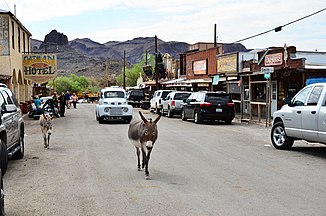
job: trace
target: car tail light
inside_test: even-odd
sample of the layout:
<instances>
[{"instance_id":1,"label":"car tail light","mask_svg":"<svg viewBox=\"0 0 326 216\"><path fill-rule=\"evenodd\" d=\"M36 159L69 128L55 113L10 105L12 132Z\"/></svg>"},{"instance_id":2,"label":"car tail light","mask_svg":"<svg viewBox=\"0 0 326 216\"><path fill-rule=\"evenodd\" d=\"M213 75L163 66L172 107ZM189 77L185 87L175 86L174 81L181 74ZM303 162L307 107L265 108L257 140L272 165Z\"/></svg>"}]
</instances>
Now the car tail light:
<instances>
[{"instance_id":1,"label":"car tail light","mask_svg":"<svg viewBox=\"0 0 326 216\"><path fill-rule=\"evenodd\" d=\"M228 102L227 105L229 107L234 107L234 103L232 102Z\"/></svg>"},{"instance_id":2,"label":"car tail light","mask_svg":"<svg viewBox=\"0 0 326 216\"><path fill-rule=\"evenodd\" d=\"M171 101L171 106L175 107L173 106L175 106L175 101Z\"/></svg>"},{"instance_id":3,"label":"car tail light","mask_svg":"<svg viewBox=\"0 0 326 216\"><path fill-rule=\"evenodd\" d=\"M212 106L212 103L208 102L202 102L204 103L200 103L200 107L205 107Z\"/></svg>"}]
</instances>

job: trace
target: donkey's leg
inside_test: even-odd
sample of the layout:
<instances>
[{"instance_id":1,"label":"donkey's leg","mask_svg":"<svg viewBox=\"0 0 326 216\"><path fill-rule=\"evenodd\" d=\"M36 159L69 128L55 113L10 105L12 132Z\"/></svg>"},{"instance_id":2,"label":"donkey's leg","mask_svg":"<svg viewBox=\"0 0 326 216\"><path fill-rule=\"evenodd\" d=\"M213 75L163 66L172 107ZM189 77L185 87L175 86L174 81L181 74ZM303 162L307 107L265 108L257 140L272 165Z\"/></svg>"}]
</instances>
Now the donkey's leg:
<instances>
[{"instance_id":1,"label":"donkey's leg","mask_svg":"<svg viewBox=\"0 0 326 216\"><path fill-rule=\"evenodd\" d=\"M142 168L144 169L146 165L146 149L145 151L142 147Z\"/></svg>"},{"instance_id":2,"label":"donkey's leg","mask_svg":"<svg viewBox=\"0 0 326 216\"><path fill-rule=\"evenodd\" d=\"M42 129L42 133L44 142L44 148L47 148L47 144L46 131L45 133L44 129Z\"/></svg>"},{"instance_id":3,"label":"donkey's leg","mask_svg":"<svg viewBox=\"0 0 326 216\"><path fill-rule=\"evenodd\" d=\"M152 150L152 148L147 148L147 154L145 158L146 163L145 164L145 172L146 176L149 176L148 166L151 152Z\"/></svg>"},{"instance_id":4,"label":"donkey's leg","mask_svg":"<svg viewBox=\"0 0 326 216\"><path fill-rule=\"evenodd\" d=\"M47 149L49 149L50 135L51 134L48 134L47 141Z\"/></svg>"},{"instance_id":5,"label":"donkey's leg","mask_svg":"<svg viewBox=\"0 0 326 216\"><path fill-rule=\"evenodd\" d=\"M140 164L140 151L138 147L135 147L136 149L138 164L138 171L141 171Z\"/></svg>"}]
</instances>

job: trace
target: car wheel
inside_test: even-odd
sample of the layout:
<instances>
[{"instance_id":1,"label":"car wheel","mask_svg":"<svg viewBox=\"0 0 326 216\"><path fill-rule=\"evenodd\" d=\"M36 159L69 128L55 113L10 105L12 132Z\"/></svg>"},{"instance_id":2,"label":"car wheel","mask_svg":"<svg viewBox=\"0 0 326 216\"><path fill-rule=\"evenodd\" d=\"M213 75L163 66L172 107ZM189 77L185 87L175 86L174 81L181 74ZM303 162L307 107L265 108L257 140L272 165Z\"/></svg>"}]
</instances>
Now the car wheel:
<instances>
[{"instance_id":1,"label":"car wheel","mask_svg":"<svg viewBox=\"0 0 326 216\"><path fill-rule=\"evenodd\" d=\"M0 172L0 179L1 177L0 181L1 187L0 207L0 216L4 216L5 214L5 212L4 207L5 209L4 200L4 194L3 179L3 174L0 170L1 174Z\"/></svg>"},{"instance_id":2,"label":"car wheel","mask_svg":"<svg viewBox=\"0 0 326 216\"><path fill-rule=\"evenodd\" d=\"M284 126L282 122L276 122L273 126L271 130L271 140L273 145L276 149L287 150L291 148L294 142L294 139L287 136L285 131Z\"/></svg>"},{"instance_id":3,"label":"car wheel","mask_svg":"<svg viewBox=\"0 0 326 216\"><path fill-rule=\"evenodd\" d=\"M19 141L19 146L20 148L13 156L14 159L22 159L24 156L24 132L22 131L21 130L19 139L18 143Z\"/></svg>"},{"instance_id":4,"label":"car wheel","mask_svg":"<svg viewBox=\"0 0 326 216\"><path fill-rule=\"evenodd\" d=\"M196 111L195 110L194 117L194 122L197 124L201 122L201 120L198 112Z\"/></svg>"},{"instance_id":5,"label":"car wheel","mask_svg":"<svg viewBox=\"0 0 326 216\"><path fill-rule=\"evenodd\" d=\"M185 112L183 108L182 111L181 117L182 121L186 121L187 119L185 115Z\"/></svg>"},{"instance_id":6,"label":"car wheel","mask_svg":"<svg viewBox=\"0 0 326 216\"><path fill-rule=\"evenodd\" d=\"M99 121L99 118L97 112L96 115L96 120Z\"/></svg>"},{"instance_id":7,"label":"car wheel","mask_svg":"<svg viewBox=\"0 0 326 216\"><path fill-rule=\"evenodd\" d=\"M0 168L2 172L2 174L3 176L6 172L8 164L8 154L7 150L6 145L3 140L0 140Z\"/></svg>"},{"instance_id":8,"label":"car wheel","mask_svg":"<svg viewBox=\"0 0 326 216\"><path fill-rule=\"evenodd\" d=\"M173 116L173 114L170 108L168 108L167 114L168 118L172 118Z\"/></svg>"}]
</instances>

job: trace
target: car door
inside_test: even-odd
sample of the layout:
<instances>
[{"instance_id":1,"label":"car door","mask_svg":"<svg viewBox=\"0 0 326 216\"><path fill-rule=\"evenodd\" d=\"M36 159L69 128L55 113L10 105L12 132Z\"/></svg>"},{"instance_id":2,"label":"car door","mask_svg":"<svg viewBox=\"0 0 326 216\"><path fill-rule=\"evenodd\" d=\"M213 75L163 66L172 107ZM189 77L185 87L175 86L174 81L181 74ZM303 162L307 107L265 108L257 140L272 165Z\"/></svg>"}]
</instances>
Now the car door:
<instances>
[{"instance_id":1,"label":"car door","mask_svg":"<svg viewBox=\"0 0 326 216\"><path fill-rule=\"evenodd\" d=\"M17 131L15 131L15 127L14 123L15 113L11 112L10 113L6 112L3 112L3 122L7 132L7 147L10 147L11 144L15 143L15 133L17 133ZM1 109L5 109L5 105L12 104L14 103L4 89L3 91L2 89L1 94L2 100L4 101L2 104Z\"/></svg>"},{"instance_id":2,"label":"car door","mask_svg":"<svg viewBox=\"0 0 326 216\"><path fill-rule=\"evenodd\" d=\"M301 131L302 123L302 112L305 107L306 102L312 87L309 86L301 90L292 100L288 108L288 111L283 114L284 116L283 121L286 131L287 135L290 137L294 137L302 139L302 129Z\"/></svg>"},{"instance_id":3,"label":"car door","mask_svg":"<svg viewBox=\"0 0 326 216\"><path fill-rule=\"evenodd\" d=\"M192 112L190 112L191 106L191 102L193 101L196 94L197 93L194 93L192 94L186 99L184 104L183 105L183 110L186 118L187 118L191 117L190 113Z\"/></svg>"},{"instance_id":4,"label":"car door","mask_svg":"<svg viewBox=\"0 0 326 216\"><path fill-rule=\"evenodd\" d=\"M302 114L301 112L302 118L302 124L301 128L302 134L302 138L309 141L313 141L318 142L317 128L318 128L319 109L318 108L320 104L318 104L321 94L323 90L323 86L314 86L309 96L305 106L302 109Z\"/></svg>"},{"instance_id":5,"label":"car door","mask_svg":"<svg viewBox=\"0 0 326 216\"><path fill-rule=\"evenodd\" d=\"M162 99L163 100L162 103L163 110L164 112L168 110L168 107L171 100L171 94L168 94L167 97Z\"/></svg>"},{"instance_id":6,"label":"car door","mask_svg":"<svg viewBox=\"0 0 326 216\"><path fill-rule=\"evenodd\" d=\"M318 122L317 128L318 126L317 132L318 138L318 142L325 143L326 145L326 123L325 125L326 119L326 89L324 89L324 91L321 96L322 98L321 103L322 103L319 110Z\"/></svg>"}]
</instances>

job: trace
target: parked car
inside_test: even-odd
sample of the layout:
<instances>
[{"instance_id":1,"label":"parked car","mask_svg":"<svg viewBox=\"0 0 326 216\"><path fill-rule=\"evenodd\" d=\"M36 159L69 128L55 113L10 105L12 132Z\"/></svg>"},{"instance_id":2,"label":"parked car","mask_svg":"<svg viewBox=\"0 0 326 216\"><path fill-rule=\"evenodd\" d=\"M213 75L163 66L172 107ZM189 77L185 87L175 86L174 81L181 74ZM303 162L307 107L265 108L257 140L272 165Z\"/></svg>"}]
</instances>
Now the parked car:
<instances>
[{"instance_id":1,"label":"parked car","mask_svg":"<svg viewBox=\"0 0 326 216\"><path fill-rule=\"evenodd\" d=\"M127 96L128 95L127 97L128 103L129 104L135 107L137 106L141 106L141 104L145 99L145 94L144 89L132 89L128 92Z\"/></svg>"},{"instance_id":2,"label":"parked car","mask_svg":"<svg viewBox=\"0 0 326 216\"><path fill-rule=\"evenodd\" d=\"M25 127L21 109L14 95L11 90L4 86L0 86L0 108L2 116L0 120L0 141L1 145L6 145L6 151L8 158L21 159L24 157L24 127ZM0 164L3 164L2 170L3 174L5 173L7 168L7 164L6 159L1 158Z\"/></svg>"},{"instance_id":3,"label":"parked car","mask_svg":"<svg viewBox=\"0 0 326 216\"><path fill-rule=\"evenodd\" d=\"M190 96L191 92L179 91L173 91L168 94L166 98L163 99L162 114L163 115L167 114L167 117L171 118L172 117L175 115L180 115L183 102L183 100L188 98Z\"/></svg>"},{"instance_id":4,"label":"parked car","mask_svg":"<svg viewBox=\"0 0 326 216\"><path fill-rule=\"evenodd\" d=\"M210 121L221 120L230 125L235 116L234 105L230 95L224 92L213 92L201 91L199 92L195 92L190 95L184 102L182 108L182 112L181 117L183 121L190 119L194 119L194 123L199 123L205 121Z\"/></svg>"},{"instance_id":5,"label":"parked car","mask_svg":"<svg viewBox=\"0 0 326 216\"><path fill-rule=\"evenodd\" d=\"M174 90L158 90L154 92L153 96L150 100L150 110L155 112L159 114L161 111L163 106L162 104L163 98L167 98L166 97L169 93L173 91Z\"/></svg>"},{"instance_id":6,"label":"parked car","mask_svg":"<svg viewBox=\"0 0 326 216\"><path fill-rule=\"evenodd\" d=\"M128 123L130 122L133 116L133 107L127 103L126 92L123 88L115 87L106 87L108 88L101 89L98 103L96 106L96 118L99 123L102 123L106 121L124 121Z\"/></svg>"},{"instance_id":7,"label":"parked car","mask_svg":"<svg viewBox=\"0 0 326 216\"><path fill-rule=\"evenodd\" d=\"M305 140L309 142L316 142L326 144L326 127L325 123L326 111L326 83L315 83L307 86L302 89L285 105L281 109L274 112L273 115L273 125L271 131L271 140L274 148L286 150L291 148L295 140Z\"/></svg>"}]
</instances>

